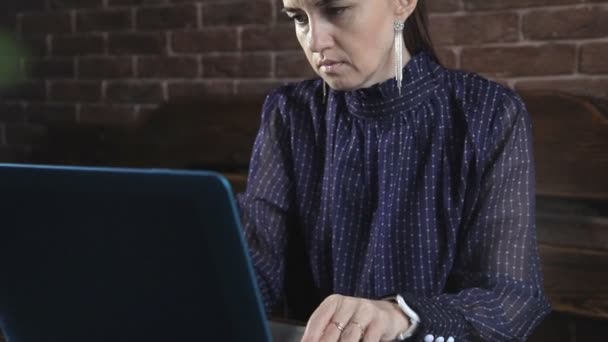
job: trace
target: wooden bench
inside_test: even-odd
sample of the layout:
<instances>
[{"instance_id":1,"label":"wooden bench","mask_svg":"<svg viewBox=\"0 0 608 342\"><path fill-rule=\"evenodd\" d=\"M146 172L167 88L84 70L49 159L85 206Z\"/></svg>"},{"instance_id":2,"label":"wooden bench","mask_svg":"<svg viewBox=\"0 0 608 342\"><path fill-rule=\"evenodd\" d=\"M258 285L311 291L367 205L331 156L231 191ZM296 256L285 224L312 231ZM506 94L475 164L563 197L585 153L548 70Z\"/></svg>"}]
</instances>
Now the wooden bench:
<instances>
[{"instance_id":1,"label":"wooden bench","mask_svg":"<svg viewBox=\"0 0 608 342\"><path fill-rule=\"evenodd\" d=\"M537 179L537 219L539 243L546 290L555 311L608 319L608 106L602 101L549 91L522 93L532 117Z\"/></svg>"}]
</instances>

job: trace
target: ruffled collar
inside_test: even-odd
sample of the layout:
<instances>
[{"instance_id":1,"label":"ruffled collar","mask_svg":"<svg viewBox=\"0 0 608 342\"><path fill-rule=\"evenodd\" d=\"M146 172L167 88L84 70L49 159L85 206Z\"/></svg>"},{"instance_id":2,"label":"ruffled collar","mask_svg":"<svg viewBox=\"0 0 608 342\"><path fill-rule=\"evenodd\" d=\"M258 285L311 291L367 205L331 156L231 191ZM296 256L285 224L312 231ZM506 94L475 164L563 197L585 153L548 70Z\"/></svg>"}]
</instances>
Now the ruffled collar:
<instances>
[{"instance_id":1,"label":"ruffled collar","mask_svg":"<svg viewBox=\"0 0 608 342\"><path fill-rule=\"evenodd\" d=\"M378 118L414 109L425 101L432 94L434 89L438 87L438 79L443 68L435 62L434 58L425 52L420 52L414 56L404 67L401 94L399 95L396 80L393 78L366 88L357 89L352 91L343 92L348 110L352 115L368 118Z\"/></svg>"}]
</instances>

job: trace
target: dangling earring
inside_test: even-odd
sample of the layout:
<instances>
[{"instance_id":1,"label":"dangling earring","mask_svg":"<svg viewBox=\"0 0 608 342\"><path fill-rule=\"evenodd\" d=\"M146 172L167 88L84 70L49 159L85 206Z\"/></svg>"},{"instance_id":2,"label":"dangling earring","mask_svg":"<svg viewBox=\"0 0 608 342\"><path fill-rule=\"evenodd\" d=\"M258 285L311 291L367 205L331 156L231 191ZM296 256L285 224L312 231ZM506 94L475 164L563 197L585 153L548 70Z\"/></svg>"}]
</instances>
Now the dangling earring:
<instances>
[{"instance_id":1,"label":"dangling earring","mask_svg":"<svg viewBox=\"0 0 608 342\"><path fill-rule=\"evenodd\" d=\"M394 36L395 62L395 79L397 83L399 94L401 97L401 91L403 75L403 43L404 45L403 36L404 22L396 21L394 23L395 38Z\"/></svg>"}]
</instances>

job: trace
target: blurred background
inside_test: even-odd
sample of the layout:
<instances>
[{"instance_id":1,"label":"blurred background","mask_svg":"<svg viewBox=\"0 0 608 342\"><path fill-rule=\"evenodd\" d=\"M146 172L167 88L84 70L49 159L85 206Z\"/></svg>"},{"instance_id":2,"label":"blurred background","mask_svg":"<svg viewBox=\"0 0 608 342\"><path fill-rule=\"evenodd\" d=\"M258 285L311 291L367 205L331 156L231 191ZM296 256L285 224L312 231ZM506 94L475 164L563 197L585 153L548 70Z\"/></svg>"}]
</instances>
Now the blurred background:
<instances>
[{"instance_id":1,"label":"blurred background","mask_svg":"<svg viewBox=\"0 0 608 342\"><path fill-rule=\"evenodd\" d=\"M293 26L281 12L282 0L1 0L0 5L0 162L215 169L229 176L238 191L242 187L265 93L277 85L314 76L295 38ZM449 67L477 72L519 91L527 102L535 125L539 196L539 235L547 288L556 310L535 334L535 341L608 341L608 53L608 0L429 0L430 28L442 62Z\"/></svg>"}]
</instances>

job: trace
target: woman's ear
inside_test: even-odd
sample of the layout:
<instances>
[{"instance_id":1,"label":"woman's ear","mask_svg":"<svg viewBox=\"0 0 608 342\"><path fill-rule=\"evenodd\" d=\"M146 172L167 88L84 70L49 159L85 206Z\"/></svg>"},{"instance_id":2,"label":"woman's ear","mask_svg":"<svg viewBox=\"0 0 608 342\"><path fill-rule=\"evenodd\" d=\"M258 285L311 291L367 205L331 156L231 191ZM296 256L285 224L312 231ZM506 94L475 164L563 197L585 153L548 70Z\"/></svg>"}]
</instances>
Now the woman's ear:
<instances>
[{"instance_id":1,"label":"woman's ear","mask_svg":"<svg viewBox=\"0 0 608 342\"><path fill-rule=\"evenodd\" d=\"M404 20L410 16L414 11L417 5L418 1L419 0L394 0L395 16Z\"/></svg>"}]
</instances>

